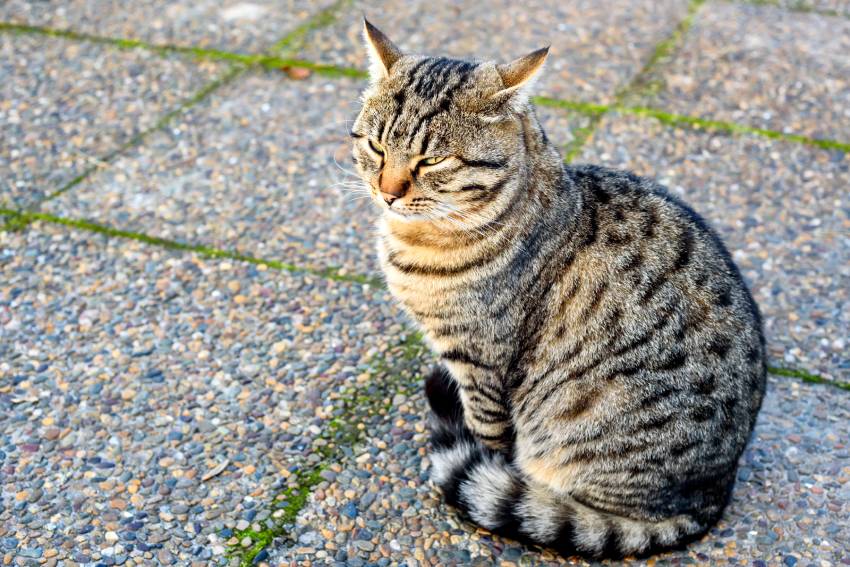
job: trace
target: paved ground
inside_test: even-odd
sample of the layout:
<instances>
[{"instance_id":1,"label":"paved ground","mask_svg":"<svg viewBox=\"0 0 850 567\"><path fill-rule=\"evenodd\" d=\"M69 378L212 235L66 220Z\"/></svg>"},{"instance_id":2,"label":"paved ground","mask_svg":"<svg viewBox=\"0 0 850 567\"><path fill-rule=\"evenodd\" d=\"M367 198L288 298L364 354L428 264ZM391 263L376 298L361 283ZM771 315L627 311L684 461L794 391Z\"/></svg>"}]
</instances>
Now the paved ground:
<instances>
[{"instance_id":1,"label":"paved ground","mask_svg":"<svg viewBox=\"0 0 850 567\"><path fill-rule=\"evenodd\" d=\"M558 2L392 2L213 1L11 0L0 5L0 299L0 557L12 565L556 565L556 556L486 534L458 521L429 483L421 377L431 358L381 286L371 244L373 209L346 191L347 137L363 78L358 19L364 11L408 49L505 58L551 42L553 57L539 86L539 116L570 158L628 168L656 177L706 215L729 244L764 313L774 372L755 436L742 461L734 498L721 524L690 549L643 562L649 564L850 565L850 58L850 6L837 0L732 2L621 0Z\"/></svg>"}]
</instances>

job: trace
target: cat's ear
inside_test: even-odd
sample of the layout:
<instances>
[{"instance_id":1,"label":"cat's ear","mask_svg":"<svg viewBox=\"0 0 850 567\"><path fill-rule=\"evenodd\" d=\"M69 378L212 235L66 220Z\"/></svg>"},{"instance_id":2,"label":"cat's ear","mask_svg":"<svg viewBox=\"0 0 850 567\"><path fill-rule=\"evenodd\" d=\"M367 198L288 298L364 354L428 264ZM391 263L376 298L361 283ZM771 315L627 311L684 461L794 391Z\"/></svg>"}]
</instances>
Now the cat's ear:
<instances>
[{"instance_id":1,"label":"cat's ear","mask_svg":"<svg viewBox=\"0 0 850 567\"><path fill-rule=\"evenodd\" d=\"M403 55L401 51L386 35L364 18L364 30L363 32L365 43L369 53L370 63L370 78L373 83L377 82L387 77L392 66Z\"/></svg>"},{"instance_id":2,"label":"cat's ear","mask_svg":"<svg viewBox=\"0 0 850 567\"><path fill-rule=\"evenodd\" d=\"M519 109L526 105L531 87L536 77L538 72L542 67L549 53L549 46L532 52L509 63L496 65L496 69L503 83L503 88L490 96L491 100L499 102L510 102L513 107Z\"/></svg>"}]
</instances>

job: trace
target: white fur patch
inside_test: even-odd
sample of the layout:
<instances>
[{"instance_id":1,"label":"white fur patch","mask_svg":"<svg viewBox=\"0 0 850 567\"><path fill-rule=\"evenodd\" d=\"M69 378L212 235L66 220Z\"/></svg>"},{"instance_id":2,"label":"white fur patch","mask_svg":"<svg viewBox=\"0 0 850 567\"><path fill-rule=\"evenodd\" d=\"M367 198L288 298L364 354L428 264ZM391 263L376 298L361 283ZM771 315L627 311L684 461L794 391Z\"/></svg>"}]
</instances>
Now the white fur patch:
<instances>
[{"instance_id":1,"label":"white fur patch","mask_svg":"<svg viewBox=\"0 0 850 567\"><path fill-rule=\"evenodd\" d=\"M456 471L463 468L467 463L471 455L477 450L475 446L467 442L463 442L457 444L451 448L433 452L431 458L433 464L431 478L433 482L441 487L452 475Z\"/></svg>"},{"instance_id":2,"label":"white fur patch","mask_svg":"<svg viewBox=\"0 0 850 567\"><path fill-rule=\"evenodd\" d=\"M608 527L606 519L602 514L584 506L574 503L575 511L576 515L574 521L574 537L576 546L580 549L592 552L598 552L602 550L606 542Z\"/></svg>"},{"instance_id":3,"label":"white fur patch","mask_svg":"<svg viewBox=\"0 0 850 567\"><path fill-rule=\"evenodd\" d=\"M471 517L480 525L489 529L494 529L500 526L502 518L499 510L503 503L509 498L516 481L508 469L508 465L502 460L489 460L480 463L469 473L468 479L461 484L461 497L468 507Z\"/></svg>"},{"instance_id":4,"label":"white fur patch","mask_svg":"<svg viewBox=\"0 0 850 567\"><path fill-rule=\"evenodd\" d=\"M518 516L522 518L521 531L527 534L534 539L542 543L553 543L563 522L568 518L562 505L555 501L556 496L548 489L538 486L530 486L518 505Z\"/></svg>"}]
</instances>

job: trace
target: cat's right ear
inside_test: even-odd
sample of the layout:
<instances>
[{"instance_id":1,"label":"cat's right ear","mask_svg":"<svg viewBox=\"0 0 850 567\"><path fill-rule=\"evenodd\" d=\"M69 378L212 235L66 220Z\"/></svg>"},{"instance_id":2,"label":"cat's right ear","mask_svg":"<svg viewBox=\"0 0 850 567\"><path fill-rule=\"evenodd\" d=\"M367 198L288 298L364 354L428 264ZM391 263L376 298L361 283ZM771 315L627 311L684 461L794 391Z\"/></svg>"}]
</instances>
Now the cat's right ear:
<instances>
[{"instance_id":1,"label":"cat's right ear","mask_svg":"<svg viewBox=\"0 0 850 567\"><path fill-rule=\"evenodd\" d=\"M370 62L370 69L369 71L371 82L375 83L387 77L393 64L403 55L400 49L382 32L368 21L364 18L364 37L366 46L369 52Z\"/></svg>"}]
</instances>

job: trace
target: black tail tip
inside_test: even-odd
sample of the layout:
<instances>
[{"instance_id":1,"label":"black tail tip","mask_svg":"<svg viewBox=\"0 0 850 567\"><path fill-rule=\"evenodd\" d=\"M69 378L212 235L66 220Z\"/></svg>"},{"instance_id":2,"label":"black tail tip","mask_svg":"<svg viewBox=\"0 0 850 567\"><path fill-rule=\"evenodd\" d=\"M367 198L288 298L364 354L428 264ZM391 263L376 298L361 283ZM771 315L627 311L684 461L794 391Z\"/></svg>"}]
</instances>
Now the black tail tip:
<instances>
[{"instance_id":1,"label":"black tail tip","mask_svg":"<svg viewBox=\"0 0 850 567\"><path fill-rule=\"evenodd\" d=\"M441 419L452 422L462 421L463 410L456 383L444 367L438 365L425 380L425 392L431 409L435 415Z\"/></svg>"}]
</instances>

